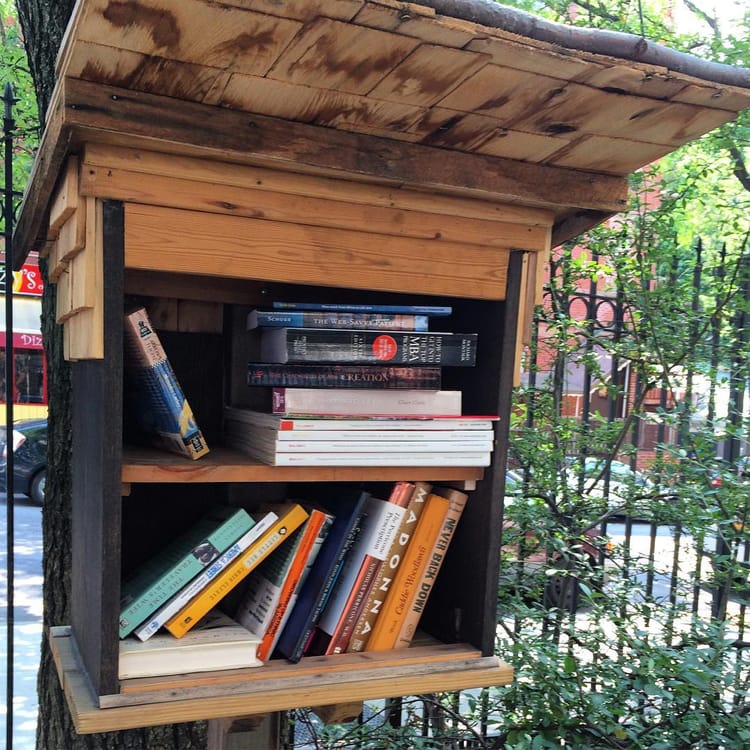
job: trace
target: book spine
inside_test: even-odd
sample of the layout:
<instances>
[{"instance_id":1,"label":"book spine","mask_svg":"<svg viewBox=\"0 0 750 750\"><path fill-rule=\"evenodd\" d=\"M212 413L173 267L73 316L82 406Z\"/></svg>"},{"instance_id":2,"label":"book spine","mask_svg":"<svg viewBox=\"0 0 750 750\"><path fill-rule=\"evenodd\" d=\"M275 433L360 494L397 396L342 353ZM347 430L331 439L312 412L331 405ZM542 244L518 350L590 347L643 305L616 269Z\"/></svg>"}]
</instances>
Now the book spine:
<instances>
[{"instance_id":1,"label":"book spine","mask_svg":"<svg viewBox=\"0 0 750 750\"><path fill-rule=\"evenodd\" d=\"M392 507L379 523L379 531L372 549L366 554L336 627L331 635L326 654L334 654L346 651L357 621L371 590L405 517L407 505L415 490L415 484L402 481L395 484L390 494L387 505Z\"/></svg>"},{"instance_id":2,"label":"book spine","mask_svg":"<svg viewBox=\"0 0 750 750\"><path fill-rule=\"evenodd\" d=\"M491 456L490 452L466 452L460 451L411 454L399 452L352 453L348 454L317 452L319 453L278 453L267 451L257 446L236 446L240 450L244 450L249 455L270 465L281 466L316 466L320 465L337 466L405 466L484 467L490 464Z\"/></svg>"},{"instance_id":3,"label":"book spine","mask_svg":"<svg viewBox=\"0 0 750 750\"><path fill-rule=\"evenodd\" d=\"M343 312L376 312L383 313L416 314L431 316L446 316L452 314L452 306L400 305L384 305L329 303L315 303L274 301L272 307L277 310L323 310Z\"/></svg>"},{"instance_id":4,"label":"book spine","mask_svg":"<svg viewBox=\"0 0 750 750\"><path fill-rule=\"evenodd\" d=\"M455 490L441 488L436 491L447 498L450 504L437 539L430 553L427 565L420 580L416 586L413 600L404 617L393 648L407 648L411 643L428 599L465 506L468 497L463 493Z\"/></svg>"},{"instance_id":5,"label":"book spine","mask_svg":"<svg viewBox=\"0 0 750 750\"><path fill-rule=\"evenodd\" d=\"M400 630L401 624L415 596L417 583L421 578L428 561L428 557L440 532L449 504L448 500L435 494L429 494L425 507L386 598L381 611L376 620L366 648L367 651L380 651L393 649Z\"/></svg>"},{"instance_id":6,"label":"book spine","mask_svg":"<svg viewBox=\"0 0 750 750\"><path fill-rule=\"evenodd\" d=\"M444 440L372 440L361 440L333 439L329 442L320 440L282 441L267 438L263 436L247 435L248 440L260 444L276 453L303 453L312 452L327 453L334 452L345 453L382 451L387 452L412 451L419 452L437 451L448 452L484 452L493 450L490 438L476 437L472 440L458 439L454 441Z\"/></svg>"},{"instance_id":7,"label":"book spine","mask_svg":"<svg viewBox=\"0 0 750 750\"><path fill-rule=\"evenodd\" d=\"M275 513L268 513L257 522L250 531L246 533L205 569L200 575L193 579L153 614L148 620L135 630L135 634L140 640L145 641L155 634L164 624L206 586L237 557L243 552L271 526L278 518Z\"/></svg>"},{"instance_id":8,"label":"book spine","mask_svg":"<svg viewBox=\"0 0 750 750\"><path fill-rule=\"evenodd\" d=\"M261 361L271 363L335 362L340 364L359 363L451 366L474 366L476 361L477 333L453 333L353 330L346 329L264 328L261 337Z\"/></svg>"},{"instance_id":9,"label":"book spine","mask_svg":"<svg viewBox=\"0 0 750 750\"><path fill-rule=\"evenodd\" d=\"M424 507L426 499L431 490L431 486L423 482L416 482L403 518L395 536L387 552L384 562L375 578L353 626L346 651L364 651L366 645L393 579Z\"/></svg>"},{"instance_id":10,"label":"book spine","mask_svg":"<svg viewBox=\"0 0 750 750\"><path fill-rule=\"evenodd\" d=\"M306 365L302 364L290 365L252 362L248 364L247 386L271 386L325 388L429 389L440 390L442 380L440 367L393 367L374 365Z\"/></svg>"},{"instance_id":11,"label":"book spine","mask_svg":"<svg viewBox=\"0 0 750 750\"><path fill-rule=\"evenodd\" d=\"M365 313L353 312L307 311L273 311L253 310L248 314L247 329L252 330L258 327L289 327L369 329L386 329L412 331L428 331L428 317L424 315L373 312Z\"/></svg>"},{"instance_id":12,"label":"book spine","mask_svg":"<svg viewBox=\"0 0 750 750\"><path fill-rule=\"evenodd\" d=\"M184 607L165 623L165 627L176 637L181 637L239 583L304 521L308 514L301 506L297 506L276 521L270 529L236 560Z\"/></svg>"},{"instance_id":13,"label":"book spine","mask_svg":"<svg viewBox=\"0 0 750 750\"><path fill-rule=\"evenodd\" d=\"M252 528L254 521L245 511L240 509L235 512L217 528L200 541L198 545L184 554L176 561L156 580L144 590L132 596L128 595L120 613L119 632L120 638L124 638L176 593L241 536Z\"/></svg>"},{"instance_id":14,"label":"book spine","mask_svg":"<svg viewBox=\"0 0 750 750\"><path fill-rule=\"evenodd\" d=\"M461 391L431 390L403 390L355 389L314 389L274 387L272 391L272 414L346 415L379 416L437 416L442 415L461 416Z\"/></svg>"},{"instance_id":15,"label":"book spine","mask_svg":"<svg viewBox=\"0 0 750 750\"><path fill-rule=\"evenodd\" d=\"M305 531L294 559L293 563L290 567L282 587L279 599L268 627L262 638L257 650L257 657L265 662L270 657L291 600L301 581L305 570L314 562L314 553L318 551L328 529L330 525L329 519L322 513L314 510L311 514L311 521Z\"/></svg>"}]
</instances>

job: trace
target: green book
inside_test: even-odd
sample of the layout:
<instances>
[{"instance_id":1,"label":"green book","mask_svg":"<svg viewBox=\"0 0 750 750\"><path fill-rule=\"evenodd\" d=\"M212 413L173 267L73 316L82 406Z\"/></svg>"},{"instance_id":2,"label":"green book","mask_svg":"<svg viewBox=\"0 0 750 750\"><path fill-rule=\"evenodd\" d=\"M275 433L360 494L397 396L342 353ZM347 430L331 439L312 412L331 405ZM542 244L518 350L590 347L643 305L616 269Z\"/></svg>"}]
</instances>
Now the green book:
<instances>
[{"instance_id":1,"label":"green book","mask_svg":"<svg viewBox=\"0 0 750 750\"><path fill-rule=\"evenodd\" d=\"M217 506L211 510L193 526L136 569L133 575L123 582L121 592L119 627L119 636L124 638L217 557L254 526L255 522L245 509L226 506Z\"/></svg>"}]
</instances>

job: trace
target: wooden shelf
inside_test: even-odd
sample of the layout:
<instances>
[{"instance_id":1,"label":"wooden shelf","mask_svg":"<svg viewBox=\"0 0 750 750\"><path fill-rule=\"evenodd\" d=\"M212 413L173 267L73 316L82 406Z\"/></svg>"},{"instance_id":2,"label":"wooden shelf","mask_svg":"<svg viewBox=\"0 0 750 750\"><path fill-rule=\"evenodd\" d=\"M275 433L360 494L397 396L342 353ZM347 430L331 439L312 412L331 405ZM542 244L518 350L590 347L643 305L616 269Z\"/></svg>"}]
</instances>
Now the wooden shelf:
<instances>
[{"instance_id":1,"label":"wooden shelf","mask_svg":"<svg viewBox=\"0 0 750 750\"><path fill-rule=\"evenodd\" d=\"M250 482L263 482L388 481L400 480L472 483L466 488L471 488L476 481L482 478L485 469L478 467L443 467L437 466L415 467L305 466L283 467L263 464L239 452L221 448L212 448L209 454L195 461L177 455L141 448L125 447L122 460L122 480L123 484L138 483L170 483L193 482L211 483Z\"/></svg>"},{"instance_id":2,"label":"wooden shelf","mask_svg":"<svg viewBox=\"0 0 750 750\"><path fill-rule=\"evenodd\" d=\"M479 651L466 644L420 646L390 652L347 654L329 657L309 657L296 664L275 660L260 668L122 681L119 694L96 697L79 663L75 639L69 627L53 627L50 631L50 642L54 660L78 733L108 732L151 725L242 716L292 709L301 705L328 705L380 698L508 684L513 678L512 668L494 656L482 657Z\"/></svg>"}]
</instances>

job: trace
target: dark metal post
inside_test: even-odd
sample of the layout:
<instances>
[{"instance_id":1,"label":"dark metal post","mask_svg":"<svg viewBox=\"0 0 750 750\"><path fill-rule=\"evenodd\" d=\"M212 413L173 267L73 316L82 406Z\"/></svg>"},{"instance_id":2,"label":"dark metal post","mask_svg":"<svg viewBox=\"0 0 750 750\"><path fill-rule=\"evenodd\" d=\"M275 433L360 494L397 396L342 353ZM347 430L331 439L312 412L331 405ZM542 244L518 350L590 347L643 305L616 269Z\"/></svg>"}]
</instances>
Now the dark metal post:
<instances>
[{"instance_id":1,"label":"dark metal post","mask_svg":"<svg viewBox=\"0 0 750 750\"><path fill-rule=\"evenodd\" d=\"M6 357L5 361L6 435L6 501L7 523L6 539L7 547L7 618L6 715L6 747L11 750L13 745L13 702L14 674L13 665L14 643L14 528L13 441L12 437L13 417L13 348L12 344L13 326L12 294L13 288L13 222L14 216L13 195L13 138L15 127L13 116L14 93L10 83L6 83L3 96L4 106L3 128L4 132L4 204L3 208L5 252L5 319Z\"/></svg>"}]
</instances>

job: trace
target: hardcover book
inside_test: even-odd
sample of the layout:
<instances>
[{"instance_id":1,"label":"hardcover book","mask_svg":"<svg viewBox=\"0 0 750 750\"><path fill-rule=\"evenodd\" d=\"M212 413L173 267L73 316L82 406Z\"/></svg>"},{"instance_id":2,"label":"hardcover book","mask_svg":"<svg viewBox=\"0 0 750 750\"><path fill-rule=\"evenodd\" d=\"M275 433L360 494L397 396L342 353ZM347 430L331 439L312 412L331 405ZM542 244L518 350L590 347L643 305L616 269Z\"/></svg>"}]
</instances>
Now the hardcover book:
<instances>
[{"instance_id":1,"label":"hardcover book","mask_svg":"<svg viewBox=\"0 0 750 750\"><path fill-rule=\"evenodd\" d=\"M203 589L212 580L266 531L279 517L273 512L268 512L260 518L254 526L211 563L197 576L181 589L135 630L135 635L141 640L146 640L151 637L175 614Z\"/></svg>"},{"instance_id":2,"label":"hardcover book","mask_svg":"<svg viewBox=\"0 0 750 750\"><path fill-rule=\"evenodd\" d=\"M247 316L247 330L252 330L258 327L337 328L362 329L384 329L414 331L428 331L428 317L424 315L369 312L362 313L356 312L308 311L252 310Z\"/></svg>"},{"instance_id":3,"label":"hardcover book","mask_svg":"<svg viewBox=\"0 0 750 750\"><path fill-rule=\"evenodd\" d=\"M398 417L455 416L461 415L461 390L388 390L361 388L357 389L340 389L336 388L318 389L275 387L272 390L272 413L283 415L305 414L323 416L387 416Z\"/></svg>"},{"instance_id":4,"label":"hardcover book","mask_svg":"<svg viewBox=\"0 0 750 750\"><path fill-rule=\"evenodd\" d=\"M334 521L317 558L313 565L286 624L277 643L277 651L291 661L296 663L301 658L330 595L342 567L345 556L359 533L361 518L369 493L361 492L357 498L350 498L334 503L327 509L334 517Z\"/></svg>"},{"instance_id":5,"label":"hardcover book","mask_svg":"<svg viewBox=\"0 0 750 750\"><path fill-rule=\"evenodd\" d=\"M441 389L441 367L392 367L383 365L289 364L257 363L252 362L248 364L247 382L248 386L279 386L313 388L367 388L390 389Z\"/></svg>"},{"instance_id":6,"label":"hardcover book","mask_svg":"<svg viewBox=\"0 0 750 750\"><path fill-rule=\"evenodd\" d=\"M138 567L123 583L121 589L121 608L119 620L119 635L123 639L207 566L255 525L255 521L244 509L227 506L216 506L187 531L167 545L158 553Z\"/></svg>"},{"instance_id":7,"label":"hardcover book","mask_svg":"<svg viewBox=\"0 0 750 750\"><path fill-rule=\"evenodd\" d=\"M454 489L441 487L434 491L449 500L449 507L444 519L441 529L429 555L427 564L415 588L415 593L402 621L395 643L393 648L407 648L412 642L419 622L455 531L457 525L464 510L467 500L467 494Z\"/></svg>"},{"instance_id":8,"label":"hardcover book","mask_svg":"<svg viewBox=\"0 0 750 750\"><path fill-rule=\"evenodd\" d=\"M432 486L423 482L416 482L400 525L387 553L385 560L376 577L353 628L347 651L361 651L365 649L376 620L421 514Z\"/></svg>"},{"instance_id":9,"label":"hardcover book","mask_svg":"<svg viewBox=\"0 0 750 750\"><path fill-rule=\"evenodd\" d=\"M267 363L324 362L333 362L341 364L377 363L442 366L474 366L476 361L477 333L416 332L369 330L294 328L262 328L260 360Z\"/></svg>"},{"instance_id":10,"label":"hardcover book","mask_svg":"<svg viewBox=\"0 0 750 750\"><path fill-rule=\"evenodd\" d=\"M208 453L209 449L158 337L143 307L125 315L124 337L125 347L124 357L126 414L137 424L138 430L158 446L173 452L195 459Z\"/></svg>"},{"instance_id":11,"label":"hardcover book","mask_svg":"<svg viewBox=\"0 0 750 750\"><path fill-rule=\"evenodd\" d=\"M392 650L394 647L407 611L415 597L417 592L416 586L429 562L429 556L440 534L450 503L447 499L431 492L426 501L424 509L415 529L375 623L365 650L370 651Z\"/></svg>"},{"instance_id":12,"label":"hardcover book","mask_svg":"<svg viewBox=\"0 0 750 750\"><path fill-rule=\"evenodd\" d=\"M279 517L262 536L226 568L205 588L165 623L165 627L175 636L181 637L187 632L209 611L214 607L231 591L280 544L286 540L305 520L309 514L297 503L288 503L276 506L274 510Z\"/></svg>"},{"instance_id":13,"label":"hardcover book","mask_svg":"<svg viewBox=\"0 0 750 750\"><path fill-rule=\"evenodd\" d=\"M120 641L118 669L118 679L126 679L208 671L257 667L263 665L256 655L259 638L218 610L212 610L184 638L178 639L166 632L160 633L146 642L130 638Z\"/></svg>"},{"instance_id":14,"label":"hardcover book","mask_svg":"<svg viewBox=\"0 0 750 750\"><path fill-rule=\"evenodd\" d=\"M404 305L390 305L331 303L294 302L274 301L272 307L277 310L321 310L339 312L372 312L381 313L414 314L433 316L446 316L452 314L452 306Z\"/></svg>"},{"instance_id":15,"label":"hardcover book","mask_svg":"<svg viewBox=\"0 0 750 750\"><path fill-rule=\"evenodd\" d=\"M404 518L406 513L406 507L415 489L414 483L402 481L395 484L386 502L373 497L369 498L365 510L366 515L361 532L354 547L349 552L335 592L322 616L317 629L320 640L319 649L327 655L345 652L355 628L354 627Z\"/></svg>"},{"instance_id":16,"label":"hardcover book","mask_svg":"<svg viewBox=\"0 0 750 750\"><path fill-rule=\"evenodd\" d=\"M404 430L408 429L429 430L491 430L494 422L498 420L497 415L465 415L457 417L426 418L422 419L408 418L404 419L384 417L376 418L286 417L249 409L225 406L225 418L239 422L261 427L265 427L282 432L296 431L363 430Z\"/></svg>"},{"instance_id":17,"label":"hardcover book","mask_svg":"<svg viewBox=\"0 0 750 750\"><path fill-rule=\"evenodd\" d=\"M279 547L250 575L245 592L235 614L236 621L262 637L257 652L258 659L265 662L271 655L282 629L295 602L300 588L317 556L333 521L333 517L317 508L310 508L308 518L290 541Z\"/></svg>"}]
</instances>

